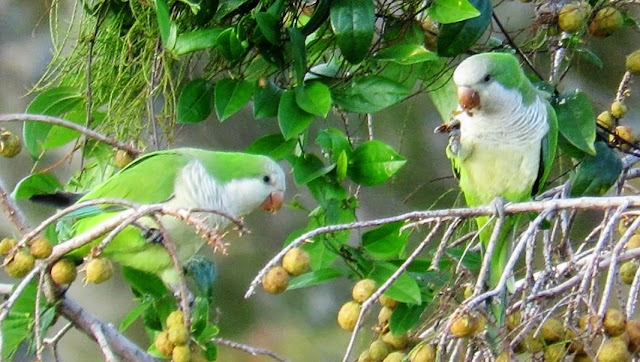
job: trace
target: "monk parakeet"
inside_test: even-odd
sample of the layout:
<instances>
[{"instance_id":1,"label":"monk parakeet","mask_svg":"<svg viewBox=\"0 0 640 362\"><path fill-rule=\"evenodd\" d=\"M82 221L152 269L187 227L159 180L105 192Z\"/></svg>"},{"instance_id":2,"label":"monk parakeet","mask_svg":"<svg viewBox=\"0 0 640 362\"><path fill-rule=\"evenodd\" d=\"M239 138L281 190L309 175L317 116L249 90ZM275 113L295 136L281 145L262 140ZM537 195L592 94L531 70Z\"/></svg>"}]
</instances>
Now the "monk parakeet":
<instances>
[{"instance_id":1,"label":"monk parakeet","mask_svg":"<svg viewBox=\"0 0 640 362\"><path fill-rule=\"evenodd\" d=\"M546 96L535 88L525 75L514 55L503 53L483 53L466 58L454 71L453 80L457 87L458 104L451 127L458 128L450 140L447 155L451 162L468 206L472 207L491 204L496 198L512 202L527 201L544 187L554 158L557 141L557 121L555 113ZM501 276L507 260L510 243L509 237L516 227L519 217L513 216L506 219L492 258L489 273L489 287L496 286ZM490 217L477 217L477 224L480 231L479 237L484 246L488 244L492 231L491 225L486 225Z\"/></svg>"},{"instance_id":2,"label":"monk parakeet","mask_svg":"<svg viewBox=\"0 0 640 362\"><path fill-rule=\"evenodd\" d=\"M269 157L240 153L211 151L189 148L182 148L149 153L134 161L119 172L82 197L79 202L101 198L123 199L142 204L163 203L174 208L200 208L220 211L237 218L244 216L260 206L265 210L276 211L281 207L285 188L285 177L282 169ZM174 291L179 280L170 258L161 243L148 239L149 230L165 230L166 234L175 245L181 262L185 264L203 245L206 240L197 235L194 227L175 217L165 215L160 218L161 226L150 217L145 217L122 231L104 248L101 255L110 258L122 265L146 272L157 274ZM103 205L99 213L92 209L77 217L72 228L72 234L78 235L91 229L122 211L124 207L113 205ZM197 213L198 217L211 227L222 229L230 223L229 219L212 213ZM72 252L68 256L79 258L84 256L100 241L96 241Z\"/></svg>"}]
</instances>

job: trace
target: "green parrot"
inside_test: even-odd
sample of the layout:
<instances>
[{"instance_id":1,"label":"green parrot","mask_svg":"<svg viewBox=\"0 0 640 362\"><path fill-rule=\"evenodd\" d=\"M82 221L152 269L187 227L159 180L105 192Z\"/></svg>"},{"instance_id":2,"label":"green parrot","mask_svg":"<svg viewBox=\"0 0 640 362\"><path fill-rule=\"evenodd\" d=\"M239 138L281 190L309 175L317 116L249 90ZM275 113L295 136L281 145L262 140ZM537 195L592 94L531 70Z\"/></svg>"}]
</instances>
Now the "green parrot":
<instances>
[{"instance_id":1,"label":"green parrot","mask_svg":"<svg viewBox=\"0 0 640 362\"><path fill-rule=\"evenodd\" d=\"M268 157L243 153L210 151L192 148L180 148L149 153L137 159L81 198L77 202L101 198L116 198L143 204L162 203L174 208L202 208L220 211L238 219L261 206L263 210L276 211L281 207L285 188L285 177L282 168ZM103 250L101 255L111 259L123 266L158 275L168 287L175 291L179 280L170 258L161 243L150 239L149 230L164 230L176 247L180 262L185 264L207 241L196 234L195 228L182 220L168 215L160 217L161 227L150 216L139 220L136 225L130 225L118 234ZM72 235L78 235L95 227L106 220L119 214L124 208L112 205L103 205L98 213L90 207L76 219L72 227ZM197 213L196 215L212 228L222 229L230 223L230 219L211 213ZM101 240L97 240L68 254L72 258L81 259Z\"/></svg>"},{"instance_id":2,"label":"green parrot","mask_svg":"<svg viewBox=\"0 0 640 362\"><path fill-rule=\"evenodd\" d=\"M454 72L453 80L457 87L458 107L449 126L456 129L451 133L447 153L468 206L473 207L492 204L496 199L511 202L519 202L529 200L545 186L554 159L557 142L557 120L555 112L544 94L534 87L525 75L514 55L503 53L484 53L472 56L461 62ZM498 284L507 261L510 248L511 236L515 231L519 216L506 217L490 265L488 287L494 287ZM491 217L483 216L476 219L480 232L479 237L485 249L489 242L492 230L488 222Z\"/></svg>"}]
</instances>

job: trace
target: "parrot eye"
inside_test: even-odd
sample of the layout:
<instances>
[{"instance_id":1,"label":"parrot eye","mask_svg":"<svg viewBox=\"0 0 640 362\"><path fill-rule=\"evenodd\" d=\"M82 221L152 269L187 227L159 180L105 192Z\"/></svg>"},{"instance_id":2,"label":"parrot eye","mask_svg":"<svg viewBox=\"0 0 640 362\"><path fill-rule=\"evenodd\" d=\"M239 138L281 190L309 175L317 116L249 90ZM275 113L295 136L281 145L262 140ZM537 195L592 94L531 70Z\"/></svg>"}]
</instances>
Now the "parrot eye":
<instances>
[{"instance_id":1,"label":"parrot eye","mask_svg":"<svg viewBox=\"0 0 640 362\"><path fill-rule=\"evenodd\" d=\"M271 179L270 176L266 175L264 176L263 177L263 181L266 183L270 183Z\"/></svg>"},{"instance_id":2,"label":"parrot eye","mask_svg":"<svg viewBox=\"0 0 640 362\"><path fill-rule=\"evenodd\" d=\"M492 78L491 75L487 74L483 79L484 82L486 83L490 81L491 81Z\"/></svg>"}]
</instances>

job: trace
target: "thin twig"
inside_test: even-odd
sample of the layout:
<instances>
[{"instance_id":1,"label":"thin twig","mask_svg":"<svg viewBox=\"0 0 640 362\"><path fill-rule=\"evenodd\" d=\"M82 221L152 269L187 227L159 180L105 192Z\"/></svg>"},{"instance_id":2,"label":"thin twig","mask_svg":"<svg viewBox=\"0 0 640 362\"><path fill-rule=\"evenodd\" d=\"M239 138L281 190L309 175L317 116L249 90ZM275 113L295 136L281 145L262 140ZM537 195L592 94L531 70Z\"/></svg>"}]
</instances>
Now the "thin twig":
<instances>
[{"instance_id":1,"label":"thin twig","mask_svg":"<svg viewBox=\"0 0 640 362\"><path fill-rule=\"evenodd\" d=\"M9 219L14 226L21 235L27 233L30 228L26 218L22 212L11 198L6 191L6 188L1 178L0 179L0 203Z\"/></svg>"},{"instance_id":2,"label":"thin twig","mask_svg":"<svg viewBox=\"0 0 640 362\"><path fill-rule=\"evenodd\" d=\"M246 352L254 356L258 355L262 355L270 357L275 360L281 362L287 362L287 360L281 357L275 353L269 350L258 348L244 344L220 338L212 338L211 341L217 344L226 346Z\"/></svg>"},{"instance_id":3,"label":"thin twig","mask_svg":"<svg viewBox=\"0 0 640 362\"><path fill-rule=\"evenodd\" d=\"M51 347L53 355L55 362L60 360L58 353L57 347L60 340L74 325L73 323L68 323L56 333L53 337L49 338L45 338L43 341L44 345Z\"/></svg>"}]
</instances>

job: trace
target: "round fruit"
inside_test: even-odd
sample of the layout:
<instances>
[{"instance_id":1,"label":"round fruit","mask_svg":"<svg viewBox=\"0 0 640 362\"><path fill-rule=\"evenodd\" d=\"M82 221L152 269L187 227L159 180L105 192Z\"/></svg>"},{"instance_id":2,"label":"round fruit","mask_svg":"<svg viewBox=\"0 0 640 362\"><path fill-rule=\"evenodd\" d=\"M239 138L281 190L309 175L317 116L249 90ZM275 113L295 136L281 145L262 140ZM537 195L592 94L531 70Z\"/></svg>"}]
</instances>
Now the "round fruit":
<instances>
[{"instance_id":1,"label":"round fruit","mask_svg":"<svg viewBox=\"0 0 640 362\"><path fill-rule=\"evenodd\" d=\"M585 2L580 2L578 3L569 3L563 6L560 11L558 17L558 27L562 30L569 33L575 33L582 29L584 25L585 25L591 11L591 6Z\"/></svg>"},{"instance_id":2,"label":"round fruit","mask_svg":"<svg viewBox=\"0 0 640 362\"><path fill-rule=\"evenodd\" d=\"M289 275L284 268L279 266L275 266L268 270L262 281L263 289L271 294L278 294L283 292L287 289L289 282Z\"/></svg>"},{"instance_id":3,"label":"round fruit","mask_svg":"<svg viewBox=\"0 0 640 362\"><path fill-rule=\"evenodd\" d=\"M514 360L509 352L503 352L497 356L495 360L495 362L509 362L513 360Z\"/></svg>"},{"instance_id":4,"label":"round fruit","mask_svg":"<svg viewBox=\"0 0 640 362\"><path fill-rule=\"evenodd\" d=\"M626 57L626 63L625 63L627 71L631 72L634 75L640 75L640 49L638 49Z\"/></svg>"},{"instance_id":5,"label":"round fruit","mask_svg":"<svg viewBox=\"0 0 640 362\"><path fill-rule=\"evenodd\" d=\"M364 350L360 355L357 361L358 362L377 362L370 357L368 349L366 350Z\"/></svg>"},{"instance_id":6,"label":"round fruit","mask_svg":"<svg viewBox=\"0 0 640 362\"><path fill-rule=\"evenodd\" d=\"M469 337L476 332L476 319L472 316L468 314L457 317L455 320L454 320L449 329L450 332L454 337L461 338Z\"/></svg>"},{"instance_id":7,"label":"round fruit","mask_svg":"<svg viewBox=\"0 0 640 362\"><path fill-rule=\"evenodd\" d=\"M610 308L606 310L603 321L603 327L606 334L611 337L614 337L624 333L626 326L626 319L622 312L618 311L620 310Z\"/></svg>"},{"instance_id":8,"label":"round fruit","mask_svg":"<svg viewBox=\"0 0 640 362\"><path fill-rule=\"evenodd\" d=\"M374 280L370 279L364 279L357 282L354 286L352 290L352 296L355 301L359 302L363 302L367 300L374 293L377 288L377 284Z\"/></svg>"},{"instance_id":9,"label":"round fruit","mask_svg":"<svg viewBox=\"0 0 640 362\"><path fill-rule=\"evenodd\" d=\"M101 258L94 258L89 261L87 265L85 270L86 274L85 278L85 282L90 283L99 284L104 282L110 279L113 273L113 267L111 262L109 259Z\"/></svg>"},{"instance_id":10,"label":"round fruit","mask_svg":"<svg viewBox=\"0 0 640 362\"><path fill-rule=\"evenodd\" d=\"M180 346L175 346L171 355L172 357L172 362L187 362L191 361L191 352L188 346L184 345L178 345Z\"/></svg>"},{"instance_id":11,"label":"round fruit","mask_svg":"<svg viewBox=\"0 0 640 362\"><path fill-rule=\"evenodd\" d=\"M433 346L429 344L422 344L412 350L410 353L409 362L431 362L435 361L436 354Z\"/></svg>"},{"instance_id":12,"label":"round fruit","mask_svg":"<svg viewBox=\"0 0 640 362\"><path fill-rule=\"evenodd\" d=\"M168 329L168 338L170 342L176 345L183 345L187 342L189 335L187 328L183 325L179 325L177 326L173 326Z\"/></svg>"},{"instance_id":13,"label":"round fruit","mask_svg":"<svg viewBox=\"0 0 640 362\"><path fill-rule=\"evenodd\" d=\"M116 167L121 169L123 168L133 161L133 158L126 150L118 149L114 157L114 162Z\"/></svg>"},{"instance_id":14,"label":"round fruit","mask_svg":"<svg viewBox=\"0 0 640 362\"><path fill-rule=\"evenodd\" d=\"M340 309L338 313L337 321L341 328L348 331L352 331L355 327L358 318L361 310L361 305L354 301L349 301L343 305Z\"/></svg>"},{"instance_id":15,"label":"round fruit","mask_svg":"<svg viewBox=\"0 0 640 362\"><path fill-rule=\"evenodd\" d=\"M0 155L6 157L11 158L15 156L20 153L21 149L21 145L20 138L11 132L3 128L0 128Z\"/></svg>"},{"instance_id":16,"label":"round fruit","mask_svg":"<svg viewBox=\"0 0 640 362\"><path fill-rule=\"evenodd\" d=\"M30 253L37 259L44 259L50 256L53 248L52 243L48 239L43 237L39 237L32 242L30 246Z\"/></svg>"},{"instance_id":17,"label":"round fruit","mask_svg":"<svg viewBox=\"0 0 640 362\"><path fill-rule=\"evenodd\" d=\"M609 36L617 29L622 25L623 21L623 17L621 13L616 9L612 7L604 7L598 11L594 17L589 24L588 28L589 34L595 37L605 37Z\"/></svg>"},{"instance_id":18,"label":"round fruit","mask_svg":"<svg viewBox=\"0 0 640 362\"><path fill-rule=\"evenodd\" d=\"M564 341L568 341L569 343L567 349L569 353L579 353L584 351L584 346L583 341L572 328L568 328L565 333Z\"/></svg>"},{"instance_id":19,"label":"round fruit","mask_svg":"<svg viewBox=\"0 0 640 362\"><path fill-rule=\"evenodd\" d=\"M554 343L556 344L549 345L544 348L544 362L560 362L567 353L564 343Z\"/></svg>"},{"instance_id":20,"label":"round fruit","mask_svg":"<svg viewBox=\"0 0 640 362\"><path fill-rule=\"evenodd\" d=\"M383 294L379 297L379 303L384 306L389 307L387 308L393 309L397 306L398 302L395 300Z\"/></svg>"},{"instance_id":21,"label":"round fruit","mask_svg":"<svg viewBox=\"0 0 640 362\"><path fill-rule=\"evenodd\" d=\"M171 312L166 319L166 328L169 329L175 327L185 326L184 325L184 313L180 310L176 310L172 312Z\"/></svg>"},{"instance_id":22,"label":"round fruit","mask_svg":"<svg viewBox=\"0 0 640 362\"><path fill-rule=\"evenodd\" d=\"M625 104L619 101L615 101L611 104L610 109L610 111L611 115L617 119L623 118L626 114L627 112L627 108Z\"/></svg>"},{"instance_id":23,"label":"round fruit","mask_svg":"<svg viewBox=\"0 0 640 362\"><path fill-rule=\"evenodd\" d=\"M19 250L9 262L5 266L5 270L8 275L14 278L22 278L34 268L35 260L33 256L27 252L23 250Z\"/></svg>"},{"instance_id":24,"label":"round fruit","mask_svg":"<svg viewBox=\"0 0 640 362\"><path fill-rule=\"evenodd\" d=\"M628 348L631 353L636 353L640 346L640 320L629 320L626 324L626 333L629 339L629 348Z\"/></svg>"},{"instance_id":25,"label":"round fruit","mask_svg":"<svg viewBox=\"0 0 640 362\"><path fill-rule=\"evenodd\" d=\"M522 311L518 310L514 312L513 312L508 315L507 316L506 321L506 325L507 331L511 332L512 331L516 329L521 323L521 312Z\"/></svg>"},{"instance_id":26,"label":"round fruit","mask_svg":"<svg viewBox=\"0 0 640 362\"><path fill-rule=\"evenodd\" d=\"M533 332L527 335L524 340L524 345L526 350L531 353L537 353L543 350L544 345L539 337L537 338L533 336Z\"/></svg>"},{"instance_id":27,"label":"round fruit","mask_svg":"<svg viewBox=\"0 0 640 362\"><path fill-rule=\"evenodd\" d=\"M5 238L0 241L0 255L4 256L8 255L11 250L17 245L17 241L15 239L9 238Z\"/></svg>"},{"instance_id":28,"label":"round fruit","mask_svg":"<svg viewBox=\"0 0 640 362\"><path fill-rule=\"evenodd\" d=\"M310 269L310 259L309 254L305 251L299 248L293 248L284 255L282 262L282 267L291 275L295 276L300 275L309 271Z\"/></svg>"},{"instance_id":29,"label":"round fruit","mask_svg":"<svg viewBox=\"0 0 640 362\"><path fill-rule=\"evenodd\" d=\"M622 149L627 150L631 148L631 144L633 144L635 139L633 134L633 130L629 127L620 125L614 128L614 134L623 141L615 142L618 143Z\"/></svg>"},{"instance_id":30,"label":"round fruit","mask_svg":"<svg viewBox=\"0 0 640 362\"><path fill-rule=\"evenodd\" d=\"M635 219L635 217L631 217L630 215L623 215L620 219L619 223L618 224L618 231L619 235L623 235L624 234Z\"/></svg>"},{"instance_id":31,"label":"round fruit","mask_svg":"<svg viewBox=\"0 0 640 362\"><path fill-rule=\"evenodd\" d=\"M372 342L368 349L370 358L371 358L376 361L384 359L389 353L390 352L387 344L383 342L383 341L379 339L373 342Z\"/></svg>"},{"instance_id":32,"label":"round fruit","mask_svg":"<svg viewBox=\"0 0 640 362\"><path fill-rule=\"evenodd\" d=\"M395 335L390 331L388 332L382 336L382 341L395 349L403 349L408 345L409 341L407 334L405 333L399 335Z\"/></svg>"},{"instance_id":33,"label":"round fruit","mask_svg":"<svg viewBox=\"0 0 640 362\"><path fill-rule=\"evenodd\" d=\"M640 236L639 234L636 234L632 235L625 245L625 249L628 250L640 247Z\"/></svg>"},{"instance_id":34,"label":"round fruit","mask_svg":"<svg viewBox=\"0 0 640 362\"><path fill-rule=\"evenodd\" d=\"M464 298L467 299L471 298L473 295L474 290L474 286L470 284L467 284L464 288Z\"/></svg>"},{"instance_id":35,"label":"round fruit","mask_svg":"<svg viewBox=\"0 0 640 362\"><path fill-rule=\"evenodd\" d=\"M589 355L585 353L579 353L574 356L573 362L593 362L593 361Z\"/></svg>"},{"instance_id":36,"label":"round fruit","mask_svg":"<svg viewBox=\"0 0 640 362\"><path fill-rule=\"evenodd\" d=\"M627 362L630 358L627 348L623 340L612 339L604 342L598 351L596 357L598 362Z\"/></svg>"},{"instance_id":37,"label":"round fruit","mask_svg":"<svg viewBox=\"0 0 640 362\"><path fill-rule=\"evenodd\" d=\"M563 323L559 319L555 318L549 318L541 326L539 335L544 341L547 345L555 343L563 339L565 334Z\"/></svg>"},{"instance_id":38,"label":"round fruit","mask_svg":"<svg viewBox=\"0 0 640 362\"><path fill-rule=\"evenodd\" d=\"M610 130L614 128L615 124L615 120L609 111L603 111L597 116L596 120L597 124L605 128Z\"/></svg>"},{"instance_id":39,"label":"round fruit","mask_svg":"<svg viewBox=\"0 0 640 362\"><path fill-rule=\"evenodd\" d=\"M638 264L635 260L631 260L623 263L620 267L618 272L620 280L624 283L628 285L632 284L636 274L638 270Z\"/></svg>"},{"instance_id":40,"label":"round fruit","mask_svg":"<svg viewBox=\"0 0 640 362\"><path fill-rule=\"evenodd\" d=\"M76 278L77 274L76 267L73 261L66 259L61 259L56 262L52 267L50 273L51 278L53 282L59 285L64 285L72 283Z\"/></svg>"},{"instance_id":41,"label":"round fruit","mask_svg":"<svg viewBox=\"0 0 640 362\"><path fill-rule=\"evenodd\" d=\"M405 354L399 351L397 351L389 354L383 361L384 362L401 362L404 360L405 356Z\"/></svg>"},{"instance_id":42,"label":"round fruit","mask_svg":"<svg viewBox=\"0 0 640 362\"><path fill-rule=\"evenodd\" d=\"M392 309L383 306L380 311L378 315L378 323L382 325L388 323L389 320L393 311Z\"/></svg>"},{"instance_id":43,"label":"round fruit","mask_svg":"<svg viewBox=\"0 0 640 362\"><path fill-rule=\"evenodd\" d=\"M171 356L174 348L176 346L169 341L168 336L168 332L166 331L161 331L156 337L154 344L157 350L161 353L167 356Z\"/></svg>"},{"instance_id":44,"label":"round fruit","mask_svg":"<svg viewBox=\"0 0 640 362\"><path fill-rule=\"evenodd\" d=\"M589 315L585 314L579 318L578 325L578 326L581 331L586 331L588 330L592 332L596 332L598 327L599 327L599 319L597 315Z\"/></svg>"}]
</instances>

